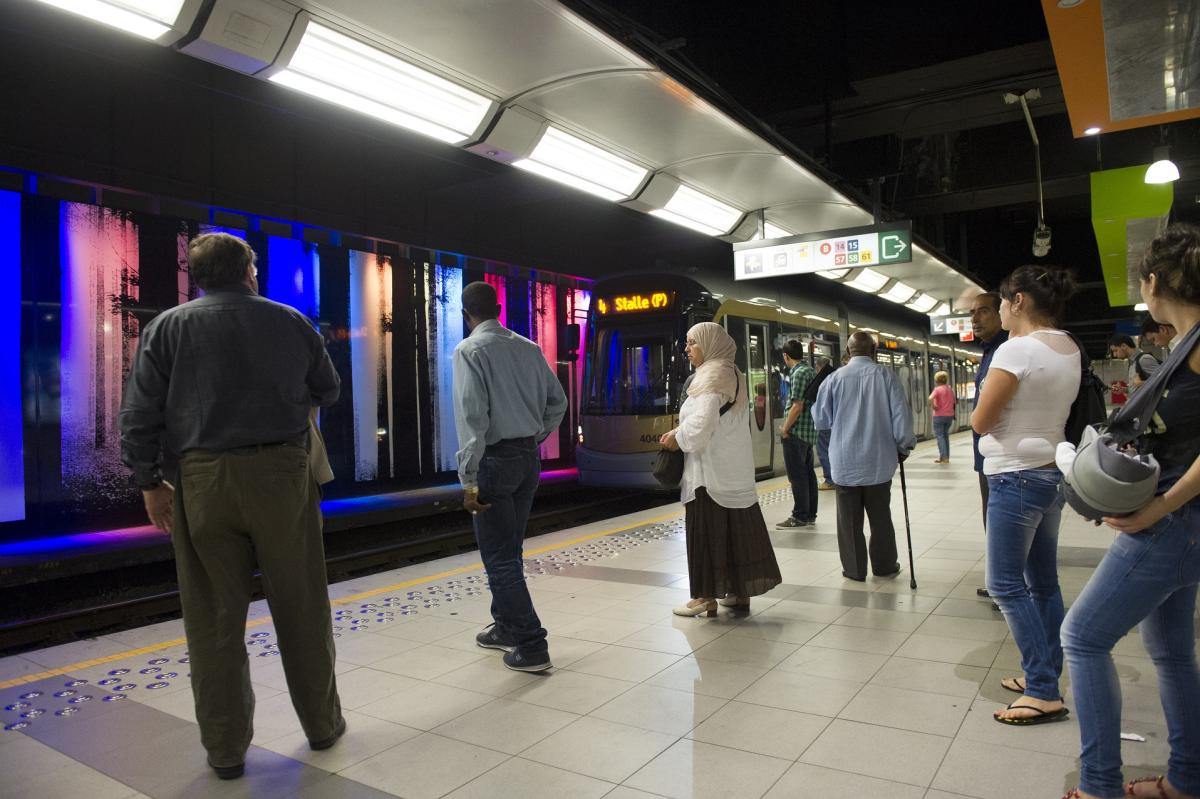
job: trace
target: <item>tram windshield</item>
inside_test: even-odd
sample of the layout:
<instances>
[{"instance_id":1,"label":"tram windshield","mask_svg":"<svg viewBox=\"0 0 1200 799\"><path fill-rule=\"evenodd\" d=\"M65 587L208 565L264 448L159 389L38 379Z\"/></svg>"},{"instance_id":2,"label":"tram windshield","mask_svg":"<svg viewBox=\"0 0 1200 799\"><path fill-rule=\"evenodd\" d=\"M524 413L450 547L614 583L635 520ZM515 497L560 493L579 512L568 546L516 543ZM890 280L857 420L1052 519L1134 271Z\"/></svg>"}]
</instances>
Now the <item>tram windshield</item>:
<instances>
[{"instance_id":1,"label":"tram windshield","mask_svg":"<svg viewBox=\"0 0 1200 799\"><path fill-rule=\"evenodd\" d=\"M594 357L591 367L591 380L587 397L587 413L602 415L635 414L650 415L667 413L669 404L668 377L670 359L669 339L660 332L656 335L618 327L601 328L596 331Z\"/></svg>"}]
</instances>

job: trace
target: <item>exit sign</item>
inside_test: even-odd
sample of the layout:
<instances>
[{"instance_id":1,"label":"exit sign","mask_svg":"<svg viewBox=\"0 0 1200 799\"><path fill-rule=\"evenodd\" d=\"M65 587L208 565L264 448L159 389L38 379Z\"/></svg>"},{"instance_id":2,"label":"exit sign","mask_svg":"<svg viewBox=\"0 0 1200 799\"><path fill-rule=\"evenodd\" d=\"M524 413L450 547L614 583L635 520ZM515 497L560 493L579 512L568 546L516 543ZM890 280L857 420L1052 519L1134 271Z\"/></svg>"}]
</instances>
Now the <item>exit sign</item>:
<instances>
[{"instance_id":1,"label":"exit sign","mask_svg":"<svg viewBox=\"0 0 1200 799\"><path fill-rule=\"evenodd\" d=\"M734 261L735 279L742 280L873 266L887 266L911 261L911 221L826 231L768 240L734 244Z\"/></svg>"}]
</instances>

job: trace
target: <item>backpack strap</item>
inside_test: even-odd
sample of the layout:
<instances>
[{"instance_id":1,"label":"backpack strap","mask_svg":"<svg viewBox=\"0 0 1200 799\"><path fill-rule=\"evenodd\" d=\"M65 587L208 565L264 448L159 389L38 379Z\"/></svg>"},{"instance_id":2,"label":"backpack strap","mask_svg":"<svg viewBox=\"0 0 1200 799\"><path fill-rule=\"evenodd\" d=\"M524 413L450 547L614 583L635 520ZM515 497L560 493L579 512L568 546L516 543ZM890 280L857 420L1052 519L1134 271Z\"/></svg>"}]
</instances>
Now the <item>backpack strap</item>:
<instances>
[{"instance_id":1,"label":"backpack strap","mask_svg":"<svg viewBox=\"0 0 1200 799\"><path fill-rule=\"evenodd\" d=\"M1114 413L1108 424L1108 431L1119 446L1136 440L1150 425L1159 402L1165 392L1168 383L1178 368L1187 361L1200 339L1200 324L1196 324L1183 338L1167 359L1132 395L1126 403Z\"/></svg>"},{"instance_id":2,"label":"backpack strap","mask_svg":"<svg viewBox=\"0 0 1200 799\"><path fill-rule=\"evenodd\" d=\"M734 407L735 404L740 393L740 386L741 380L737 378L736 382L735 395L733 399L721 407L719 414L722 416ZM736 367L735 369L735 376L736 374Z\"/></svg>"}]
</instances>

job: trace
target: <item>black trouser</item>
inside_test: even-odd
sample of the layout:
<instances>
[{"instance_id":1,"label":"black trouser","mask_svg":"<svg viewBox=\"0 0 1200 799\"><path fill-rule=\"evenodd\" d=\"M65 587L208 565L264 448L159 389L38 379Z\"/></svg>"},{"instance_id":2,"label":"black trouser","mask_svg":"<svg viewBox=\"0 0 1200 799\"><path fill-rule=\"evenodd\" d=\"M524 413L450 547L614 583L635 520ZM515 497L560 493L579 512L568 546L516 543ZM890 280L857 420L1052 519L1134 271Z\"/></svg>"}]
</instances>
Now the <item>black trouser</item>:
<instances>
[{"instance_id":1,"label":"black trouser","mask_svg":"<svg viewBox=\"0 0 1200 799\"><path fill-rule=\"evenodd\" d=\"M865 578L869 556L872 572L879 576L894 573L899 569L895 531L890 514L890 494L891 482L864 486L836 486L838 543L843 570L847 575L859 579ZM869 549L864 536L864 513L870 522L871 533Z\"/></svg>"},{"instance_id":2,"label":"black trouser","mask_svg":"<svg viewBox=\"0 0 1200 799\"><path fill-rule=\"evenodd\" d=\"M799 521L815 521L817 516L818 502L817 483L813 458L813 446L794 435L781 439L786 471L793 495L793 506L791 517Z\"/></svg>"},{"instance_id":3,"label":"black trouser","mask_svg":"<svg viewBox=\"0 0 1200 799\"><path fill-rule=\"evenodd\" d=\"M487 446L480 462L478 474L479 500L492 507L473 517L476 537L492 595L491 612L497 628L516 643L518 650L525 654L535 654L547 651L547 632L540 623L525 581L523 561L523 544L529 514L540 478L540 459L536 441L531 438L504 440Z\"/></svg>"},{"instance_id":4,"label":"black trouser","mask_svg":"<svg viewBox=\"0 0 1200 799\"><path fill-rule=\"evenodd\" d=\"M173 540L189 656L196 715L203 744L214 766L230 766L243 762L253 731L254 696L250 681L246 643L247 608L251 598L254 566L261 572L291 699L307 738L319 741L332 735L342 716L334 673L335 655L328 595L318 490L309 468L306 449L288 445L265 445L226 451L190 451L182 458L180 483L175 499Z\"/></svg>"}]
</instances>

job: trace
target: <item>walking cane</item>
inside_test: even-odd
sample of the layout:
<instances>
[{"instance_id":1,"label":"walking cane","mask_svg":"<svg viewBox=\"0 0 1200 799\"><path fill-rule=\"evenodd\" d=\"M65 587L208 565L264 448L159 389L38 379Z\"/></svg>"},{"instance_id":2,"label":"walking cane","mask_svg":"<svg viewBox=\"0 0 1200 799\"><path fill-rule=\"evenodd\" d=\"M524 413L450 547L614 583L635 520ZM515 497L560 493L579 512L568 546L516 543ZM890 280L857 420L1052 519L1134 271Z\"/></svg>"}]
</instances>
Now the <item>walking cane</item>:
<instances>
[{"instance_id":1,"label":"walking cane","mask_svg":"<svg viewBox=\"0 0 1200 799\"><path fill-rule=\"evenodd\" d=\"M911 535L911 529L907 499L906 482L903 461L899 461L899 467L901 482L903 507L904 511L910 569L910 588L914 590L917 588L913 558Z\"/></svg>"}]
</instances>

